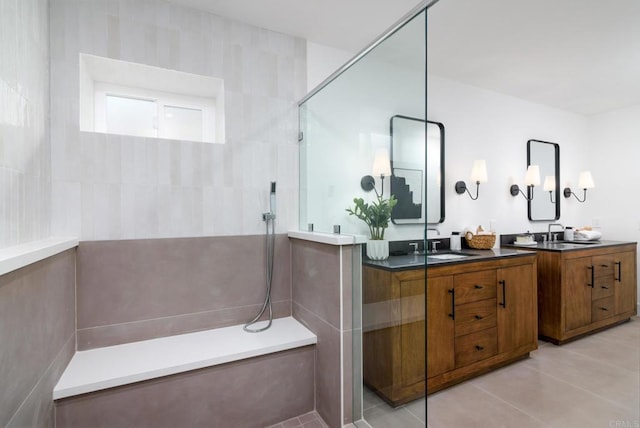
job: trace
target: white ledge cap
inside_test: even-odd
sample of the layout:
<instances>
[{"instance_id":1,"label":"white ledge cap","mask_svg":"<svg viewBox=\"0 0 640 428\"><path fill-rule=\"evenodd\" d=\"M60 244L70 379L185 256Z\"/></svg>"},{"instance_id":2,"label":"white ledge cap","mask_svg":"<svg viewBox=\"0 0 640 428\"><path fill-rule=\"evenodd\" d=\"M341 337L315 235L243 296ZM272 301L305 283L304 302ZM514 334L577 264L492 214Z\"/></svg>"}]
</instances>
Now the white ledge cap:
<instances>
[{"instance_id":1,"label":"white ledge cap","mask_svg":"<svg viewBox=\"0 0 640 428\"><path fill-rule=\"evenodd\" d=\"M361 244L366 242L366 237L363 235L357 235L335 234L319 232L313 232L293 230L288 232L288 237L298 239L338 246Z\"/></svg>"}]
</instances>

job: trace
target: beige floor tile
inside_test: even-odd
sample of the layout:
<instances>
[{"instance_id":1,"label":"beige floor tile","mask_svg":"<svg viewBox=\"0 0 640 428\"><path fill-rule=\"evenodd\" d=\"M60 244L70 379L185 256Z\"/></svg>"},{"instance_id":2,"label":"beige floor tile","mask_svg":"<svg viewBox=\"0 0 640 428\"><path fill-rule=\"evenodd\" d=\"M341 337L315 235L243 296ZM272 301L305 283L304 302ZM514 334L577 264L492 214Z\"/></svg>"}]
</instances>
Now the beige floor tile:
<instances>
[{"instance_id":1,"label":"beige floor tile","mask_svg":"<svg viewBox=\"0 0 640 428\"><path fill-rule=\"evenodd\" d=\"M542 428L547 426L539 420L519 410L502 400L480 389L471 383L467 382L429 396L427 400L427 423L433 427L467 427L488 428L501 427L508 428L515 427L524 428L531 427Z\"/></svg>"},{"instance_id":2,"label":"beige floor tile","mask_svg":"<svg viewBox=\"0 0 640 428\"><path fill-rule=\"evenodd\" d=\"M609 340L600 337L600 334L596 334L562 345L562 348L623 368L640 373L640 348L636 346L631 342L625 344L617 343L613 343Z\"/></svg>"},{"instance_id":3,"label":"beige floor tile","mask_svg":"<svg viewBox=\"0 0 640 428\"><path fill-rule=\"evenodd\" d=\"M563 347L546 348L545 352L535 354L523 362L523 365L549 375L578 387L585 389L609 401L631 408L637 407L640 402L640 373L627 370L593 358L574 352Z\"/></svg>"},{"instance_id":4,"label":"beige floor tile","mask_svg":"<svg viewBox=\"0 0 640 428\"><path fill-rule=\"evenodd\" d=\"M425 424L408 411L406 408L402 407L394 409L387 405L383 406L377 406L364 411L366 421L374 428L424 428Z\"/></svg>"},{"instance_id":5,"label":"beige floor tile","mask_svg":"<svg viewBox=\"0 0 640 428\"><path fill-rule=\"evenodd\" d=\"M410 403L406 404L405 408L417 418L422 422L426 422L426 398L421 398Z\"/></svg>"},{"instance_id":6,"label":"beige floor tile","mask_svg":"<svg viewBox=\"0 0 640 428\"><path fill-rule=\"evenodd\" d=\"M581 388L574 386L521 364L515 364L471 381L475 385L493 395L507 402L528 415L534 415L538 419L552 426L575 427L588 427L593 426L606 427L611 420L630 417L630 410L605 400Z\"/></svg>"},{"instance_id":7,"label":"beige floor tile","mask_svg":"<svg viewBox=\"0 0 640 428\"><path fill-rule=\"evenodd\" d=\"M387 405L377 394L365 386L363 389L363 411L380 405Z\"/></svg>"}]
</instances>

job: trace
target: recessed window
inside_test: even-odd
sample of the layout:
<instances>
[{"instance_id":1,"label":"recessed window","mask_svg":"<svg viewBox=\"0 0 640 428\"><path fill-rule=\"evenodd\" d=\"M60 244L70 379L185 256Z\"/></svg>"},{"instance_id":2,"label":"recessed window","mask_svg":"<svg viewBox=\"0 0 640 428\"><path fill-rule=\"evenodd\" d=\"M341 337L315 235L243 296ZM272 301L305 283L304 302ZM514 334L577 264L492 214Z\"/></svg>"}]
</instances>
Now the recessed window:
<instances>
[{"instance_id":1,"label":"recessed window","mask_svg":"<svg viewBox=\"0 0 640 428\"><path fill-rule=\"evenodd\" d=\"M117 134L122 134L135 136L154 137L158 137L157 128L157 110L156 101L150 100L138 99L115 95L107 95L104 100L105 104L105 132Z\"/></svg>"},{"instance_id":2,"label":"recessed window","mask_svg":"<svg viewBox=\"0 0 640 428\"><path fill-rule=\"evenodd\" d=\"M206 142L224 143L224 87L222 79L197 75L89 55L80 54L80 124L83 131Z\"/></svg>"}]
</instances>

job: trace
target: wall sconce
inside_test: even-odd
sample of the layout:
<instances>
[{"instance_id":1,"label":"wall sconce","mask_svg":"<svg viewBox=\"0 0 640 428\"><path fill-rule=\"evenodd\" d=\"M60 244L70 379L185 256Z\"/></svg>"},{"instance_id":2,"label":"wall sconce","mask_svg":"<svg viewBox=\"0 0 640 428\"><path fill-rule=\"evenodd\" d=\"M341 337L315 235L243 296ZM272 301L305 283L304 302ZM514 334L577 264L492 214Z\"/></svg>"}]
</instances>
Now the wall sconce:
<instances>
[{"instance_id":1,"label":"wall sconce","mask_svg":"<svg viewBox=\"0 0 640 428\"><path fill-rule=\"evenodd\" d=\"M538 165L528 165L527 172L525 178L525 185L532 188L537 185L540 185L540 173ZM512 196L516 197L519 193L522 194L525 199L529 201L533 199L533 192L531 192L531 198L524 194L517 184L515 184L510 187L510 192Z\"/></svg>"},{"instance_id":2,"label":"wall sconce","mask_svg":"<svg viewBox=\"0 0 640 428\"><path fill-rule=\"evenodd\" d=\"M586 201L586 193L587 189L590 189L595 187L594 181L590 171L584 171L579 174L578 187L583 189L584 193L583 192L583 197L582 201L569 187L564 188L564 191L563 191L565 198L569 198L572 195L580 202L582 203Z\"/></svg>"},{"instance_id":3,"label":"wall sconce","mask_svg":"<svg viewBox=\"0 0 640 428\"><path fill-rule=\"evenodd\" d=\"M555 203L553 200L553 190L554 192L556 188L556 184L555 177L553 176L546 176L545 179L543 186L544 191L548 191L549 192L550 200L551 203Z\"/></svg>"},{"instance_id":4,"label":"wall sconce","mask_svg":"<svg viewBox=\"0 0 640 428\"><path fill-rule=\"evenodd\" d=\"M471 181L476 183L476 197L472 196L468 189L466 184L464 181L460 181L456 182L455 186L455 190L457 194L462 194L466 191L469 195L472 200L477 200L479 196L479 187L480 183L486 183L488 180L487 169L485 160L475 160L473 164L470 177Z\"/></svg>"},{"instance_id":5,"label":"wall sconce","mask_svg":"<svg viewBox=\"0 0 640 428\"><path fill-rule=\"evenodd\" d=\"M381 182L381 192L379 196L384 196L384 178L391 175L391 170L389 154L387 150L378 150L375 155L372 170L372 175L363 176L361 180L361 188L366 191L374 190L378 196L378 192L375 188L375 180L373 176L380 176Z\"/></svg>"}]
</instances>

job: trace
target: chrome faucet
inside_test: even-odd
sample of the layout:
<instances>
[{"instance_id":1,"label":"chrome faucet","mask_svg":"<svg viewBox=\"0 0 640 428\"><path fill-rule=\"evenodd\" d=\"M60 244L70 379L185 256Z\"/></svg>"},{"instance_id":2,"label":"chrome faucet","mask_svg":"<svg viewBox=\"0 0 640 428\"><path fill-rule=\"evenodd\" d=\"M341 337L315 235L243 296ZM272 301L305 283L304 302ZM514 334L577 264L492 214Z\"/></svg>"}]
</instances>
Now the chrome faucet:
<instances>
[{"instance_id":1,"label":"chrome faucet","mask_svg":"<svg viewBox=\"0 0 640 428\"><path fill-rule=\"evenodd\" d=\"M552 241L552 237L551 230L553 226L558 226L564 229L564 227L562 224L558 223L552 223L548 225L547 242L551 242ZM555 238L555 233L554 236Z\"/></svg>"},{"instance_id":2,"label":"chrome faucet","mask_svg":"<svg viewBox=\"0 0 640 428\"><path fill-rule=\"evenodd\" d=\"M423 239L424 250L427 251L428 249L428 231L435 231L438 236L440 236L440 232L438 228L436 227L426 227L424 230L424 241ZM435 248L435 247L436 246L432 247Z\"/></svg>"},{"instance_id":3,"label":"chrome faucet","mask_svg":"<svg viewBox=\"0 0 640 428\"><path fill-rule=\"evenodd\" d=\"M438 228L436 227L427 227L425 230L425 236L428 236L428 231L435 231L438 236L440 236L440 232Z\"/></svg>"}]
</instances>

